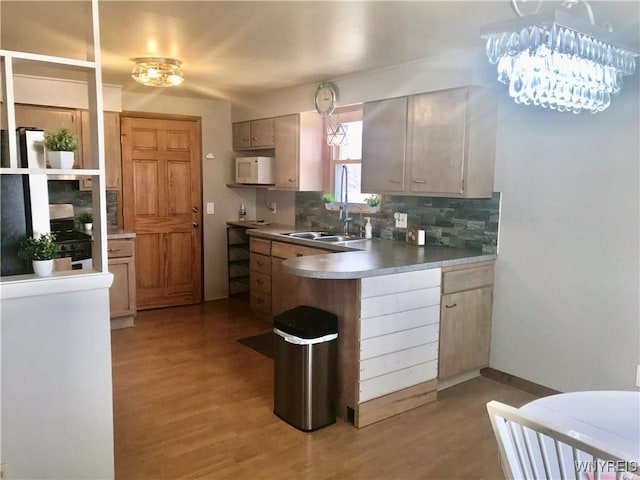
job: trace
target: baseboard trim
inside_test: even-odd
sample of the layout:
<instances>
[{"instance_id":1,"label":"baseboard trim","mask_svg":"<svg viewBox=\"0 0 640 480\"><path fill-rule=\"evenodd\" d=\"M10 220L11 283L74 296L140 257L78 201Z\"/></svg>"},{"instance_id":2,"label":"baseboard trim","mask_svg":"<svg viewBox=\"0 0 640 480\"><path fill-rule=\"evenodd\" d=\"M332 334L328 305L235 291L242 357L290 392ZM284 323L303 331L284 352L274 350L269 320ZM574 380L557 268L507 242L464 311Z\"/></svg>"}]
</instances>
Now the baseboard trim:
<instances>
[{"instance_id":1,"label":"baseboard trim","mask_svg":"<svg viewBox=\"0 0 640 480\"><path fill-rule=\"evenodd\" d=\"M110 323L111 325L111 330L115 330L120 329L134 327L134 315L129 316L121 317L111 319Z\"/></svg>"},{"instance_id":2,"label":"baseboard trim","mask_svg":"<svg viewBox=\"0 0 640 480\"><path fill-rule=\"evenodd\" d=\"M390 394L367 401L358 405L355 413L354 426L361 428L371 424L437 400L437 380L434 379Z\"/></svg>"},{"instance_id":3,"label":"baseboard trim","mask_svg":"<svg viewBox=\"0 0 640 480\"><path fill-rule=\"evenodd\" d=\"M480 375L491 379L514 387L540 397L558 394L562 392L530 381L490 367L480 369Z\"/></svg>"}]
</instances>

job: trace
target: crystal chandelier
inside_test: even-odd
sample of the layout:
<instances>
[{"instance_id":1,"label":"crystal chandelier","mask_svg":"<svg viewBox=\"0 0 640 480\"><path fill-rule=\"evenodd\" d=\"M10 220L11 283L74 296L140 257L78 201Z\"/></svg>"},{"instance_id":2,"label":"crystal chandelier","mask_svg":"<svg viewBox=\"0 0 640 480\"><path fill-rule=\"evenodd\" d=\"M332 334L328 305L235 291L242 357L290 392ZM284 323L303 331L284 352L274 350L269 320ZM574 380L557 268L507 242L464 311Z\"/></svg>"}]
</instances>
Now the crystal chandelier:
<instances>
[{"instance_id":1,"label":"crystal chandelier","mask_svg":"<svg viewBox=\"0 0 640 480\"><path fill-rule=\"evenodd\" d=\"M510 22L502 27L495 27L482 37L487 39L486 52L490 63L497 65L498 80L509 86L509 94L517 103L576 113L586 110L594 113L603 111L610 105L611 96L619 93L623 83L623 77L634 74L638 54L620 45L614 39L611 31L596 26L590 4L582 0L589 14L590 23L559 10L544 14L522 15L518 7L518 0L511 0L513 8L522 19ZM568 8L580 0L570 0L561 4Z\"/></svg>"},{"instance_id":2,"label":"crystal chandelier","mask_svg":"<svg viewBox=\"0 0 640 480\"><path fill-rule=\"evenodd\" d=\"M183 75L180 66L180 61L170 58L149 57L133 58L132 60L136 63L131 75L133 79L142 84L147 86L162 87L167 87L179 85L183 80Z\"/></svg>"},{"instance_id":3,"label":"crystal chandelier","mask_svg":"<svg viewBox=\"0 0 640 480\"><path fill-rule=\"evenodd\" d=\"M348 125L340 124L329 124L327 127L327 144L331 146L338 146L347 144L347 133Z\"/></svg>"}]
</instances>

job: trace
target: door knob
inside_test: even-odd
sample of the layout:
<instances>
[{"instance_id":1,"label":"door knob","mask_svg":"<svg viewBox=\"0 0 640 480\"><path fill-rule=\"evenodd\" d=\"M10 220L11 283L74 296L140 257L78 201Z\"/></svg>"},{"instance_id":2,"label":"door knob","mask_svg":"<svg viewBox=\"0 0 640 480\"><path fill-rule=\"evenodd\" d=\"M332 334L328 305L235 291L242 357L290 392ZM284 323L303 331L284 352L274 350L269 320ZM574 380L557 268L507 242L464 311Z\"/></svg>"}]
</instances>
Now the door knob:
<instances>
[{"instance_id":1,"label":"door knob","mask_svg":"<svg viewBox=\"0 0 640 480\"><path fill-rule=\"evenodd\" d=\"M192 224L194 228L198 228L199 227L199 223L197 222L193 222L193 224Z\"/></svg>"}]
</instances>

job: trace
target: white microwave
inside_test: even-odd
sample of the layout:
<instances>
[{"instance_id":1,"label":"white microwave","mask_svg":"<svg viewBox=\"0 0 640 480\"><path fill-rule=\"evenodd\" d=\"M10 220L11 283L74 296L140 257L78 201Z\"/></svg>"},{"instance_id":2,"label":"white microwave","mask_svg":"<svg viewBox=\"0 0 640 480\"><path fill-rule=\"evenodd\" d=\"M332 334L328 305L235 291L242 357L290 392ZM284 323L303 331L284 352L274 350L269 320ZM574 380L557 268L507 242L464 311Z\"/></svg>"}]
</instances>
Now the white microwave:
<instances>
[{"instance_id":1,"label":"white microwave","mask_svg":"<svg viewBox=\"0 0 640 480\"><path fill-rule=\"evenodd\" d=\"M236 183L249 184L274 184L274 157L253 156L255 157L237 157L235 162L236 170L235 175Z\"/></svg>"}]
</instances>

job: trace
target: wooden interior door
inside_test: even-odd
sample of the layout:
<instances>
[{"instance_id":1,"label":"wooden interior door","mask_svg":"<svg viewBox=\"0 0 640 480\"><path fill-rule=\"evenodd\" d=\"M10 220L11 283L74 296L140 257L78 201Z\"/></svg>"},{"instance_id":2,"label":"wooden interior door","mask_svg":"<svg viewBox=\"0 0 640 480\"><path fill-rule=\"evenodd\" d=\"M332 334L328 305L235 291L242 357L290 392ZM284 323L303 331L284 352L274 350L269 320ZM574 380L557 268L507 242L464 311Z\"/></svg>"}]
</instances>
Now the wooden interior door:
<instances>
[{"instance_id":1,"label":"wooden interior door","mask_svg":"<svg viewBox=\"0 0 640 480\"><path fill-rule=\"evenodd\" d=\"M122 128L124 229L136 232L136 292L138 309L142 309L198 303L202 301L202 257L201 208L200 119L179 120L159 118L142 118L123 115L121 119Z\"/></svg>"}]
</instances>

